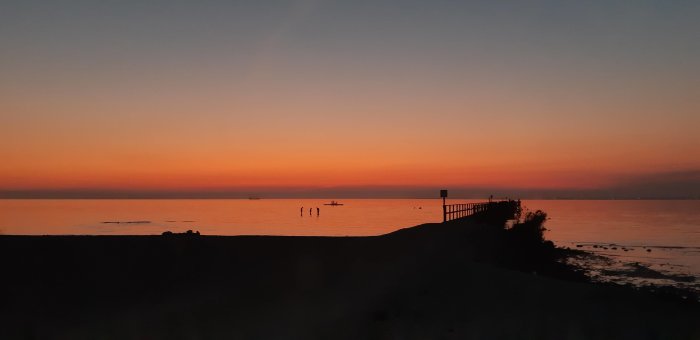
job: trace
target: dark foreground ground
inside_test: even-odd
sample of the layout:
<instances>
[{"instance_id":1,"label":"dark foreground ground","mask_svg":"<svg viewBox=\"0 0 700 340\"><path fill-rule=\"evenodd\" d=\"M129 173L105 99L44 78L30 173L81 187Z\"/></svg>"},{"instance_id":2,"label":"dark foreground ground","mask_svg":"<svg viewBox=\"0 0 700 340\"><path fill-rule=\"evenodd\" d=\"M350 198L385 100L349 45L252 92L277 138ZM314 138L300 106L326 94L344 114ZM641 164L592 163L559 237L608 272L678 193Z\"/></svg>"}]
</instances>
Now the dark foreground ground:
<instances>
[{"instance_id":1,"label":"dark foreground ground","mask_svg":"<svg viewBox=\"0 0 700 340\"><path fill-rule=\"evenodd\" d=\"M581 279L576 273L536 254L538 250L515 245L498 229L473 221L424 225L383 236L356 238L307 237L59 236L46 237L0 236L0 258L2 262L0 314L0 339L422 339L700 339L700 309L698 305L645 294L628 289L571 281Z\"/></svg>"}]
</instances>

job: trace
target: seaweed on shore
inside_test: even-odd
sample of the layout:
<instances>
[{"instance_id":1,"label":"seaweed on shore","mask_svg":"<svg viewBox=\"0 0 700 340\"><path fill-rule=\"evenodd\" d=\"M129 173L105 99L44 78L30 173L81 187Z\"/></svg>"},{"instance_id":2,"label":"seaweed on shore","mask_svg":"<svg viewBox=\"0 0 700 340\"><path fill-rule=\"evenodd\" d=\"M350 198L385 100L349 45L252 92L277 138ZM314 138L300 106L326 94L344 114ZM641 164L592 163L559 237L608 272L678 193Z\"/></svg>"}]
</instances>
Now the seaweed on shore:
<instances>
[{"instance_id":1,"label":"seaweed on shore","mask_svg":"<svg viewBox=\"0 0 700 340\"><path fill-rule=\"evenodd\" d=\"M695 282L695 277L689 275L677 274L665 274L659 271L654 270L637 262L626 264L623 269L606 269L602 270L602 274L612 276L621 276L639 278L660 279L664 279L679 282Z\"/></svg>"},{"instance_id":2,"label":"seaweed on shore","mask_svg":"<svg viewBox=\"0 0 700 340\"><path fill-rule=\"evenodd\" d=\"M546 212L539 210L533 212L529 211L525 212L523 216L516 216L516 219L509 228L504 227L505 239L498 251L496 257L498 262L513 269L541 274L553 277L572 281L611 284L618 286L627 286L638 291L642 291L666 298L688 301L695 303L700 302L699 288L686 285L697 281L693 275L667 273L655 270L643 264L636 262L616 266L616 261L608 257L582 250L556 247L552 241L546 240L545 235L546 229L544 225L548 219ZM655 280L659 282L673 282L681 285L661 284L650 284L647 280Z\"/></svg>"},{"instance_id":3,"label":"seaweed on shore","mask_svg":"<svg viewBox=\"0 0 700 340\"><path fill-rule=\"evenodd\" d=\"M665 273L651 268L647 265L637 262L622 262L590 251L566 249L566 256L561 260L568 265L577 268L589 278L595 284L629 288L631 290L643 292L668 299L692 303L700 303L700 284L690 285L698 280L691 275Z\"/></svg>"}]
</instances>

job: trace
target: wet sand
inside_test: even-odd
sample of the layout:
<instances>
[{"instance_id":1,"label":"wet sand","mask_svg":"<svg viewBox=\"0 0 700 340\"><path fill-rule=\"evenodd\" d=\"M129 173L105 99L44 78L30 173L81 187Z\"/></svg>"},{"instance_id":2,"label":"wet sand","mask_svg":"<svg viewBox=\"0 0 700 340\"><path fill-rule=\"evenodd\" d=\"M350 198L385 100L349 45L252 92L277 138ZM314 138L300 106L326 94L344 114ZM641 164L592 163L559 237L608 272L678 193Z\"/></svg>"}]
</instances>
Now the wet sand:
<instances>
[{"instance_id":1,"label":"wet sand","mask_svg":"<svg viewBox=\"0 0 700 340\"><path fill-rule=\"evenodd\" d=\"M469 219L458 223L428 224L377 237L167 236L0 236L3 302L0 306L0 338L5 339L196 339L219 338L250 339L584 339L700 339L700 305L661 297L625 288L586 283L580 274L552 260L551 251L514 243L498 227Z\"/></svg>"}]
</instances>

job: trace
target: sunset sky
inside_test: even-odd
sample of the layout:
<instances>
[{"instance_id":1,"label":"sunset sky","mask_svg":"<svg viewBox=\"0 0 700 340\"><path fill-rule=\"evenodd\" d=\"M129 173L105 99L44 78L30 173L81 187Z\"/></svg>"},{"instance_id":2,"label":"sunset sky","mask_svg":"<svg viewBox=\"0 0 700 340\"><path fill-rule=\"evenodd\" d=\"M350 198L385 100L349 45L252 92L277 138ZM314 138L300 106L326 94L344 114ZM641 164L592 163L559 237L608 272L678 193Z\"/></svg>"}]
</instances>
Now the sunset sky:
<instances>
[{"instance_id":1,"label":"sunset sky","mask_svg":"<svg viewBox=\"0 0 700 340\"><path fill-rule=\"evenodd\" d=\"M700 2L696 1L207 1L4 1L0 10L0 192L43 191L213 191L261 188L396 187L454 187L570 189L597 189L676 174L690 174L689 183L700 184Z\"/></svg>"}]
</instances>

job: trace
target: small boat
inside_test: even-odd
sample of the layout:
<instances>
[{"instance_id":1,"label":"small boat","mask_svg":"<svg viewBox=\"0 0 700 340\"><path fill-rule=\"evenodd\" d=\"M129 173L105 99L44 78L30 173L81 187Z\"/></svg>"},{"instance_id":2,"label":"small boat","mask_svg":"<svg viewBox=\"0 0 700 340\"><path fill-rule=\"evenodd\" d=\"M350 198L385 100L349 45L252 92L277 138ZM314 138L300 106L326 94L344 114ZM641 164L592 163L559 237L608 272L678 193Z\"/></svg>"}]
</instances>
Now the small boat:
<instances>
[{"instance_id":1,"label":"small boat","mask_svg":"<svg viewBox=\"0 0 700 340\"><path fill-rule=\"evenodd\" d=\"M336 201L331 201L330 203L326 203L323 205L332 206L341 206L345 204L339 203Z\"/></svg>"}]
</instances>

